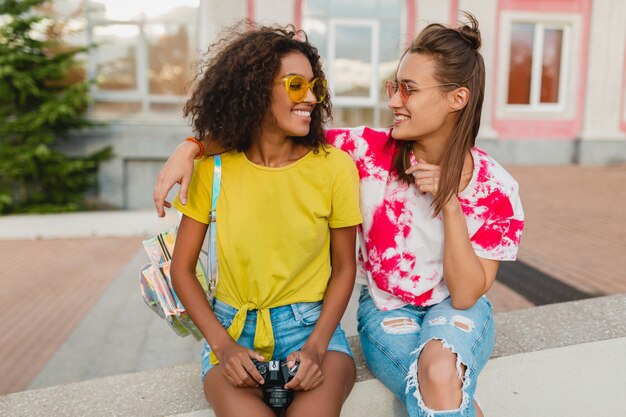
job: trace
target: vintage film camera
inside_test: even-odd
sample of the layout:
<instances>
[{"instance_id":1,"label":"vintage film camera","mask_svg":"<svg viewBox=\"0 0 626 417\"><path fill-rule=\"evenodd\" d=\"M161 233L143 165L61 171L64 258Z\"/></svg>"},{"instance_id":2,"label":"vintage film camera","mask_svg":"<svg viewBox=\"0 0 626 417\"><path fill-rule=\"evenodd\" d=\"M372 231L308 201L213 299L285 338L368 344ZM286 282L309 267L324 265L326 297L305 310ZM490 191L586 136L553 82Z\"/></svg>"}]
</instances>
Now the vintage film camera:
<instances>
[{"instance_id":1,"label":"vintage film camera","mask_svg":"<svg viewBox=\"0 0 626 417\"><path fill-rule=\"evenodd\" d=\"M285 362L277 360L272 360L267 362L253 361L257 369L264 379L264 384L261 386L265 403L279 416L284 412L293 399L293 390L285 389L284 385L291 381L297 371L298 363L290 370Z\"/></svg>"}]
</instances>

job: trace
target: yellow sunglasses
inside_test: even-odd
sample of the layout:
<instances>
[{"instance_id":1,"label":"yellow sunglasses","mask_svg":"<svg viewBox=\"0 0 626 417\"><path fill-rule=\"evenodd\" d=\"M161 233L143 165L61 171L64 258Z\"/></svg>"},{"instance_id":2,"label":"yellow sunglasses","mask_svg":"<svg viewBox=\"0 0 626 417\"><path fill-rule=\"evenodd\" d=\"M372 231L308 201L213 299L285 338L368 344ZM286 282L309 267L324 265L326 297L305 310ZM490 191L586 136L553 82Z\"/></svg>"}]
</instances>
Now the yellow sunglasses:
<instances>
[{"instance_id":1,"label":"yellow sunglasses","mask_svg":"<svg viewBox=\"0 0 626 417\"><path fill-rule=\"evenodd\" d=\"M327 84L325 79L319 78L315 78L308 83L303 76L297 75L287 75L276 80L275 84L279 84L284 83L286 90L291 101L295 103L299 103L304 101L310 88L315 97L317 103L321 103L325 98L327 93L326 86Z\"/></svg>"}]
</instances>

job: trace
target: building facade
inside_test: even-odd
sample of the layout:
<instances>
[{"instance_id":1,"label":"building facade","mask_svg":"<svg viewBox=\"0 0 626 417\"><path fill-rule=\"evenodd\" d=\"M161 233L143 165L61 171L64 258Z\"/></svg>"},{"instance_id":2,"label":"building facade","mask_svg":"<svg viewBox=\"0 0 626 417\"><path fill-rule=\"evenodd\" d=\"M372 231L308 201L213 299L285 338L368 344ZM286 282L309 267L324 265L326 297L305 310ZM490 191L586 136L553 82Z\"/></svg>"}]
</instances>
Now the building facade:
<instances>
[{"instance_id":1,"label":"building facade","mask_svg":"<svg viewBox=\"0 0 626 417\"><path fill-rule=\"evenodd\" d=\"M291 24L304 30L323 56L334 107L334 126L389 126L391 120L382 87L386 79L393 78L398 56L420 29L432 22L455 24L466 10L474 14L480 22L487 79L479 144L503 164L602 164L626 162L626 3L621 0L212 0L174 0L166 2L110 0L57 0L59 11L80 10L76 20L82 25L84 40L100 45L86 57L89 74L98 81L92 92L94 100L89 112L92 118L106 122L107 126L73 139L66 148L72 152L84 152L112 143L117 156L99 169L99 195L106 203L125 208L151 207L152 186L163 160L191 130L181 114L187 87L193 79L198 58L223 27L245 18L263 24Z\"/></svg>"}]
</instances>

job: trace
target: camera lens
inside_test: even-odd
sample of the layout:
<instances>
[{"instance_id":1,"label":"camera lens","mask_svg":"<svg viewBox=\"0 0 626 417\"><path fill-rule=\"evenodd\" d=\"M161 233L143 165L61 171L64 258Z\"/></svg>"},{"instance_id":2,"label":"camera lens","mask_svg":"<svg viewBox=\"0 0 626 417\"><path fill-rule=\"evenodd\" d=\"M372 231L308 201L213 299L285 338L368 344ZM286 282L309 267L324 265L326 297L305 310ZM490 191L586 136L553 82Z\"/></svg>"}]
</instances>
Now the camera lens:
<instances>
[{"instance_id":1,"label":"camera lens","mask_svg":"<svg viewBox=\"0 0 626 417\"><path fill-rule=\"evenodd\" d=\"M291 401L293 396L293 391L278 387L269 387L264 390L264 399L266 403L273 409L281 409L285 408L289 405Z\"/></svg>"}]
</instances>

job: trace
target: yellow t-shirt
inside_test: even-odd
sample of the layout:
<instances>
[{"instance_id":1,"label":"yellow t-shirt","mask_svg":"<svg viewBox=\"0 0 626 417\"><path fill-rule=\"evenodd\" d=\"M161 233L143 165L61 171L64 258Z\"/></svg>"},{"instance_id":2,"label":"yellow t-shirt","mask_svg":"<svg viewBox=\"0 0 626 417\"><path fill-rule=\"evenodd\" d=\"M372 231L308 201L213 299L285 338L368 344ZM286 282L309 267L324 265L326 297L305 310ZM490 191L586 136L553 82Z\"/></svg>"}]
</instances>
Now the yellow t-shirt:
<instances>
[{"instance_id":1,"label":"yellow t-shirt","mask_svg":"<svg viewBox=\"0 0 626 417\"><path fill-rule=\"evenodd\" d=\"M219 276L216 297L239 310L227 332L237 341L243 329L248 311L257 310L257 324L254 347L269 361L273 353L274 341L269 312L270 308L300 302L320 301L325 293L330 274L330 229L357 225L362 221L359 206L359 182L357 170L351 158L341 150L327 145L316 154L312 151L290 165L276 168L260 166L249 161L243 152L231 151L222 155L222 181L216 209L217 223L217 245ZM173 205L186 216L207 224L210 210L214 160L210 157L197 162L190 186L187 205L183 206L176 197Z\"/></svg>"}]
</instances>

